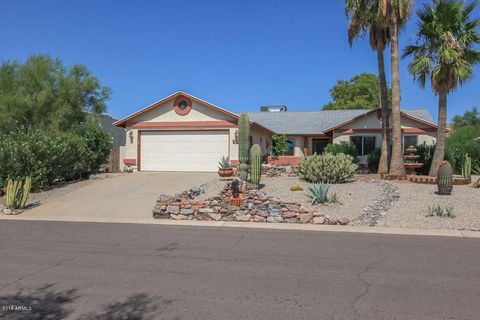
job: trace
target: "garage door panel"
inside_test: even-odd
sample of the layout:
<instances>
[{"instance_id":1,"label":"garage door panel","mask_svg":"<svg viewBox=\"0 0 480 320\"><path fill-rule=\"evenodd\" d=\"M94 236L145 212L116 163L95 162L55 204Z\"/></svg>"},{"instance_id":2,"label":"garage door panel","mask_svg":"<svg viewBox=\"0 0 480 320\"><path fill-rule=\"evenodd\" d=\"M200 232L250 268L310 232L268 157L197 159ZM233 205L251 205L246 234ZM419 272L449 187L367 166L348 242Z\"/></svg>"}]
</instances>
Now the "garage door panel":
<instances>
[{"instance_id":1,"label":"garage door panel","mask_svg":"<svg viewBox=\"0 0 480 320\"><path fill-rule=\"evenodd\" d=\"M156 131L152 132L144 131L141 138L141 170L148 171L199 171L212 172L217 170L217 164L220 158L224 156L228 156L228 150L229 138L228 131L203 131L169 132L160 132Z\"/></svg>"}]
</instances>

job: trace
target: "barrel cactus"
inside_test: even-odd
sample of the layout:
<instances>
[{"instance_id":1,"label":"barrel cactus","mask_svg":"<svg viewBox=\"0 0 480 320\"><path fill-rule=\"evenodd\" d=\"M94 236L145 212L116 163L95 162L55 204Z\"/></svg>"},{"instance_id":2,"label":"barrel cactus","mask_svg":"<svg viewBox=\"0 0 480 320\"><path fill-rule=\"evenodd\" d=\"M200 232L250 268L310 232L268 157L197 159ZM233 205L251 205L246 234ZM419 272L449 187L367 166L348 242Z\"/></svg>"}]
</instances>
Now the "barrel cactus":
<instances>
[{"instance_id":1,"label":"barrel cactus","mask_svg":"<svg viewBox=\"0 0 480 320\"><path fill-rule=\"evenodd\" d=\"M238 128L239 126L239 153L240 167L239 165L240 173L240 179L244 181L248 179L249 144L250 129L249 118L245 112L240 115L239 123Z\"/></svg>"},{"instance_id":2,"label":"barrel cactus","mask_svg":"<svg viewBox=\"0 0 480 320\"><path fill-rule=\"evenodd\" d=\"M260 182L261 174L261 148L258 144L254 144L251 149L250 152L251 171L250 172L251 177L251 181L257 188Z\"/></svg>"},{"instance_id":3,"label":"barrel cactus","mask_svg":"<svg viewBox=\"0 0 480 320\"><path fill-rule=\"evenodd\" d=\"M21 180L19 181L10 179L7 184L6 203L7 207L11 209L24 209L26 205L30 193L31 185L31 178L26 176L25 180Z\"/></svg>"},{"instance_id":4,"label":"barrel cactus","mask_svg":"<svg viewBox=\"0 0 480 320\"><path fill-rule=\"evenodd\" d=\"M453 187L453 170L449 162L448 161L444 161L439 167L437 175L438 194L443 195L450 195L452 191Z\"/></svg>"}]
</instances>

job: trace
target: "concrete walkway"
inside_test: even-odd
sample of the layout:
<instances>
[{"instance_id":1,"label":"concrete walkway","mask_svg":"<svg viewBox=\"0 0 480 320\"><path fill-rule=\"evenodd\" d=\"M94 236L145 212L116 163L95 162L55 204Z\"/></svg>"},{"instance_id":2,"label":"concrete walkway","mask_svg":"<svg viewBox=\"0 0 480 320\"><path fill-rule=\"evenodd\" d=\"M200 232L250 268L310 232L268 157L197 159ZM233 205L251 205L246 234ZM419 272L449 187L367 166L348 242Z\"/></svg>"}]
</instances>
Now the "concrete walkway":
<instances>
[{"instance_id":1,"label":"concrete walkway","mask_svg":"<svg viewBox=\"0 0 480 320\"><path fill-rule=\"evenodd\" d=\"M72 192L36 208L27 211L17 216L8 216L2 215L1 218L6 218L22 220L52 220L75 221L94 221L98 219L113 222L143 220L147 219L152 220L152 209L159 194L165 194L172 195L194 186L198 186L218 177L216 173L154 172L142 172L138 173L127 174L93 182Z\"/></svg>"}]
</instances>

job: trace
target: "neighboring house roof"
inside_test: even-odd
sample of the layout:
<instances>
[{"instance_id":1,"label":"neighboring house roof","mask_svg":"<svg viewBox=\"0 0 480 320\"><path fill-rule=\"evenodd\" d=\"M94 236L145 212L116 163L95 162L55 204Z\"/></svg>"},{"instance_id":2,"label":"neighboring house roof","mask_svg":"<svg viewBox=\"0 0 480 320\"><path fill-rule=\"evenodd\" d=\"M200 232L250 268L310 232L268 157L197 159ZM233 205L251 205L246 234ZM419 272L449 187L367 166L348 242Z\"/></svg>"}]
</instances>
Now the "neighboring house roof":
<instances>
[{"instance_id":1,"label":"neighboring house roof","mask_svg":"<svg viewBox=\"0 0 480 320\"><path fill-rule=\"evenodd\" d=\"M322 134L333 129L351 122L360 117L375 111L379 109L350 109L346 110L329 110L307 111L268 112L248 112L250 120L260 124L265 127L279 134L300 135L309 135ZM410 117L422 121L430 125L435 126L427 109L405 109L401 112Z\"/></svg>"},{"instance_id":2,"label":"neighboring house roof","mask_svg":"<svg viewBox=\"0 0 480 320\"><path fill-rule=\"evenodd\" d=\"M113 140L113 147L124 146L125 144L126 137L125 133L125 129L115 126L114 127L114 123L118 120L114 118L107 114L104 114L99 116L100 120L100 126L108 133L112 136Z\"/></svg>"}]
</instances>

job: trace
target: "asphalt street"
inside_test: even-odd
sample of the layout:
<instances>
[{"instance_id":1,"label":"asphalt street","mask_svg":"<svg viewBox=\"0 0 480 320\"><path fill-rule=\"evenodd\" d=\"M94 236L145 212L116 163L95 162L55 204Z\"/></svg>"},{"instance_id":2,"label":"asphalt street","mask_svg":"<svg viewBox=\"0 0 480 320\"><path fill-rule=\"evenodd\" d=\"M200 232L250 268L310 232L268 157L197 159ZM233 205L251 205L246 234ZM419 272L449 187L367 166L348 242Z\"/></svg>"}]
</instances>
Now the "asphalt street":
<instances>
[{"instance_id":1,"label":"asphalt street","mask_svg":"<svg viewBox=\"0 0 480 320\"><path fill-rule=\"evenodd\" d=\"M387 235L308 231L300 231L127 224L21 221L1 220L0 228L0 319L285 319L480 319L480 239L468 238Z\"/></svg>"}]
</instances>

